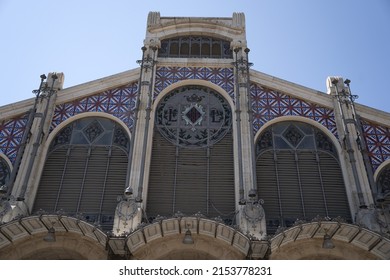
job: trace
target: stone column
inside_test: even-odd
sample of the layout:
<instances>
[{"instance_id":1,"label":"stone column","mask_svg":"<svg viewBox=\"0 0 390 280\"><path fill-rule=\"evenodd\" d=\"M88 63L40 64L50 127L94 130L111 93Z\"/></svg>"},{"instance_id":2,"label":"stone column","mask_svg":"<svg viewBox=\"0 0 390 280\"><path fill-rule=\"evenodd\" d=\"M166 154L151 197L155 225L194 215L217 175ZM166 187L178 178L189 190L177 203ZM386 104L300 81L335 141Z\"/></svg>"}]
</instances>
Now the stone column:
<instances>
[{"instance_id":1,"label":"stone column","mask_svg":"<svg viewBox=\"0 0 390 280\"><path fill-rule=\"evenodd\" d=\"M130 158L128 183L124 199L118 205L116 211L114 225L114 234L119 235L125 232L129 232L137 227L141 223L144 206L144 202L147 196L147 188L148 176L146 167L151 151L151 123L154 83L156 67L156 61L159 45L159 40L155 38L148 38L144 40L145 45L142 48L143 53L142 58L139 62L141 67L140 69L139 90L139 98L137 106L137 118L132 137L132 143L133 147L130 150L131 154ZM131 214L122 214L128 213L128 209L131 209Z\"/></svg>"},{"instance_id":2,"label":"stone column","mask_svg":"<svg viewBox=\"0 0 390 280\"><path fill-rule=\"evenodd\" d=\"M10 190L10 200L12 204L11 210L7 215L7 219L11 219L19 214L28 215L32 208L40 179L40 175L37 171L41 165L44 165L45 161L42 149L43 145L47 139L54 112L57 92L63 88L64 77L63 73L49 73L47 79L43 74L41 77L41 84L39 89L34 91L37 96L35 102L33 116L33 122L30 130L25 131L28 135L27 141L25 147L15 180L12 184L12 190Z\"/></svg>"},{"instance_id":3,"label":"stone column","mask_svg":"<svg viewBox=\"0 0 390 280\"><path fill-rule=\"evenodd\" d=\"M250 93L250 77L249 68L251 65L248 60L249 49L246 46L246 42L239 41L232 44L235 74L236 112L236 130L238 170L238 204L237 206L239 210L238 223L243 231L248 233L258 239L262 239L266 233L264 211L261 205L262 201L257 196L255 151L252 118L252 111Z\"/></svg>"}]
</instances>

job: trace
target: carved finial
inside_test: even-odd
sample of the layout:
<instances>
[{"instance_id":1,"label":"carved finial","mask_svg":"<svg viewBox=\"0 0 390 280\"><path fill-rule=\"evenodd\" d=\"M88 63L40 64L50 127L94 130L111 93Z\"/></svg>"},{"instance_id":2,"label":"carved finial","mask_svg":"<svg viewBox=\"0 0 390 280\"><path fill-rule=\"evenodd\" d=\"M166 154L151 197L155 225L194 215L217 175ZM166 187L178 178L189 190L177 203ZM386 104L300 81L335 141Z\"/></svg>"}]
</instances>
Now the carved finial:
<instances>
[{"instance_id":1,"label":"carved finial","mask_svg":"<svg viewBox=\"0 0 390 280\"><path fill-rule=\"evenodd\" d=\"M235 12L233 13L232 22L232 26L234 27L241 28L245 28L245 14L241 12Z\"/></svg>"},{"instance_id":2,"label":"carved finial","mask_svg":"<svg viewBox=\"0 0 390 280\"><path fill-rule=\"evenodd\" d=\"M154 25L158 25L160 22L160 12L149 12L148 16L147 25L149 27Z\"/></svg>"}]
</instances>

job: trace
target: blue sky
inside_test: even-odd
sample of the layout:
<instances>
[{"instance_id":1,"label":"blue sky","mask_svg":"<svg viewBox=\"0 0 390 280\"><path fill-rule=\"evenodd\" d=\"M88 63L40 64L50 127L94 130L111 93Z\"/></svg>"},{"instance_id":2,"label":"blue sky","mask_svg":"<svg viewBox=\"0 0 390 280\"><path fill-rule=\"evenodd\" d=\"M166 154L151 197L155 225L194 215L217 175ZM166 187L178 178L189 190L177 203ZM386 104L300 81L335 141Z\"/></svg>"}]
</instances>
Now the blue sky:
<instances>
[{"instance_id":1,"label":"blue sky","mask_svg":"<svg viewBox=\"0 0 390 280\"><path fill-rule=\"evenodd\" d=\"M113 0L108 1L76 0L59 1L37 0L0 0L0 60L2 66L0 76L0 106L33 97L32 90L38 88L41 74L51 72L65 72L65 88L138 67L135 61L140 59L148 11L158 11L165 16L231 17L234 12L244 12L246 17L247 39L250 51L250 61L254 63L253 69L326 93L326 77L331 76L342 76L350 79L353 93L359 95L357 102L372 107L390 112L390 90L387 83L390 79L390 0L326 0L322 1L302 0L249 0L231 1L227 0L163 1L151 0L147 1Z\"/></svg>"}]
</instances>

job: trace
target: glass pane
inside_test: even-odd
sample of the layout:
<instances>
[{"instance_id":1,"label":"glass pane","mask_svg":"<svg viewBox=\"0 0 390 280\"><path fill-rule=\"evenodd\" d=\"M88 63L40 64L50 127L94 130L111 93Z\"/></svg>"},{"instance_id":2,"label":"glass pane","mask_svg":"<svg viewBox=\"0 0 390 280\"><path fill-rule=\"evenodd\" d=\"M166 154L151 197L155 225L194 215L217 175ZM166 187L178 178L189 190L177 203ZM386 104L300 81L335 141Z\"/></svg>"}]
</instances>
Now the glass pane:
<instances>
[{"instance_id":1,"label":"glass pane","mask_svg":"<svg viewBox=\"0 0 390 280\"><path fill-rule=\"evenodd\" d=\"M189 53L189 44L187 43L182 43L180 46L180 56L184 57L188 57Z\"/></svg>"},{"instance_id":2,"label":"glass pane","mask_svg":"<svg viewBox=\"0 0 390 280\"><path fill-rule=\"evenodd\" d=\"M313 149L311 150L315 149L314 143L314 139L313 136L305 136L300 143L297 148L298 149Z\"/></svg>"},{"instance_id":3,"label":"glass pane","mask_svg":"<svg viewBox=\"0 0 390 280\"><path fill-rule=\"evenodd\" d=\"M210 56L210 44L208 43L202 43L201 56L204 57Z\"/></svg>"},{"instance_id":4,"label":"glass pane","mask_svg":"<svg viewBox=\"0 0 390 280\"><path fill-rule=\"evenodd\" d=\"M220 42L213 42L212 49L212 57L221 57L221 46Z\"/></svg>"},{"instance_id":5,"label":"glass pane","mask_svg":"<svg viewBox=\"0 0 390 280\"><path fill-rule=\"evenodd\" d=\"M178 56L179 52L179 46L178 42L171 42L170 47L170 53L169 51L170 56L174 56L172 57Z\"/></svg>"},{"instance_id":6,"label":"glass pane","mask_svg":"<svg viewBox=\"0 0 390 280\"><path fill-rule=\"evenodd\" d=\"M200 54L200 44L198 43L195 43L191 44L191 55L195 57L198 57Z\"/></svg>"}]
</instances>

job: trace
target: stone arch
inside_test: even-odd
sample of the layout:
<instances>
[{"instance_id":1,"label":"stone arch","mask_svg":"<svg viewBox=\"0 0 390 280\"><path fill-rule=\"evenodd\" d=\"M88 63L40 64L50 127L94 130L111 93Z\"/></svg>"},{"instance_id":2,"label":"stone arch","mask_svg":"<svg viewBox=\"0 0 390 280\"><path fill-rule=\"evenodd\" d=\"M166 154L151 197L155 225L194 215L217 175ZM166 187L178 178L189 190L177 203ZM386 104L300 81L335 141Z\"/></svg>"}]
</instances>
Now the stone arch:
<instances>
[{"instance_id":1,"label":"stone arch","mask_svg":"<svg viewBox=\"0 0 390 280\"><path fill-rule=\"evenodd\" d=\"M318 260L322 259L335 260L343 260L390 259L390 240L376 233L364 228L342 222L324 221L314 222L299 224L285 230L271 238L271 243L270 247L271 251L269 258L272 260L295 260L299 259L306 260ZM321 247L326 233L331 236L331 239L334 245L334 249L328 249Z\"/></svg>"},{"instance_id":2,"label":"stone arch","mask_svg":"<svg viewBox=\"0 0 390 280\"><path fill-rule=\"evenodd\" d=\"M244 27L242 21L236 20L235 25L229 26L227 24L216 22L218 21L211 22L207 22L203 20L199 19L194 19L188 20L188 18L179 18L162 24L161 24L160 20L154 20L149 27L148 32L155 37L159 37L160 40L175 37L191 35L202 35L220 38L231 41L234 38L238 37L244 39L243 32Z\"/></svg>"},{"instance_id":3,"label":"stone arch","mask_svg":"<svg viewBox=\"0 0 390 280\"><path fill-rule=\"evenodd\" d=\"M86 222L72 217L52 215L43 215L41 216L30 216L1 225L0 230L0 259L15 260L21 259L40 260L48 259L52 260L79 259L93 259L98 260L107 258L107 252L105 248L106 236L101 230ZM47 234L49 227L55 228L55 242L48 242L43 239Z\"/></svg>"},{"instance_id":4,"label":"stone arch","mask_svg":"<svg viewBox=\"0 0 390 280\"><path fill-rule=\"evenodd\" d=\"M126 246L134 259L245 259L249 252L250 246L250 239L233 228L217 221L203 218L191 217L178 218L166 219L156 223L151 224L130 234L126 239ZM194 241L194 244L183 244L183 239L187 230L191 230L191 235Z\"/></svg>"},{"instance_id":5,"label":"stone arch","mask_svg":"<svg viewBox=\"0 0 390 280\"><path fill-rule=\"evenodd\" d=\"M389 166L390 166L390 159L388 159L386 160L379 165L374 174L374 178L375 182L377 182L379 174L381 173L381 171Z\"/></svg>"},{"instance_id":6,"label":"stone arch","mask_svg":"<svg viewBox=\"0 0 390 280\"><path fill-rule=\"evenodd\" d=\"M0 153L0 159L4 160L10 169L11 172L13 168L13 167L12 163L8 157L3 153Z\"/></svg>"},{"instance_id":7,"label":"stone arch","mask_svg":"<svg viewBox=\"0 0 390 280\"><path fill-rule=\"evenodd\" d=\"M0 153L0 187L7 183L9 180L10 179L13 167L12 163L6 155L2 153Z\"/></svg>"},{"instance_id":8,"label":"stone arch","mask_svg":"<svg viewBox=\"0 0 390 280\"><path fill-rule=\"evenodd\" d=\"M328 130L325 126L320 123L308 118L299 116L282 116L271 120L264 124L255 135L255 142L256 144L260 136L263 132L265 130L269 127L277 123L282 122L286 122L290 121L301 122L309 124L317 128L323 132L327 137L331 139L336 148L338 153L341 153L342 149L342 148L338 140L333 133Z\"/></svg>"},{"instance_id":9,"label":"stone arch","mask_svg":"<svg viewBox=\"0 0 390 280\"><path fill-rule=\"evenodd\" d=\"M53 129L49 135L45 143L45 151L51 143L54 138L58 133L60 131L65 127L71 123L79 119L90 117L97 117L106 118L116 122L117 123L126 131L130 139L131 139L131 133L129 129L122 120L110 114L102 112L84 112L86 113L81 113L73 116L60 123L60 124Z\"/></svg>"},{"instance_id":10,"label":"stone arch","mask_svg":"<svg viewBox=\"0 0 390 280\"><path fill-rule=\"evenodd\" d=\"M196 79L188 79L186 80L182 80L172 84L163 89L158 95L154 101L153 108L154 113L156 109L156 108L164 96L168 94L175 89L184 86L197 85L206 87L212 89L220 94L228 101L231 108L234 113L235 111L235 106L231 96L221 87L209 81Z\"/></svg>"},{"instance_id":11,"label":"stone arch","mask_svg":"<svg viewBox=\"0 0 390 280\"><path fill-rule=\"evenodd\" d=\"M377 189L377 202L385 204L389 204L390 200L389 196L390 194L390 159L389 159L385 161L381 163L381 164L377 169L374 175L375 184Z\"/></svg>"}]
</instances>

